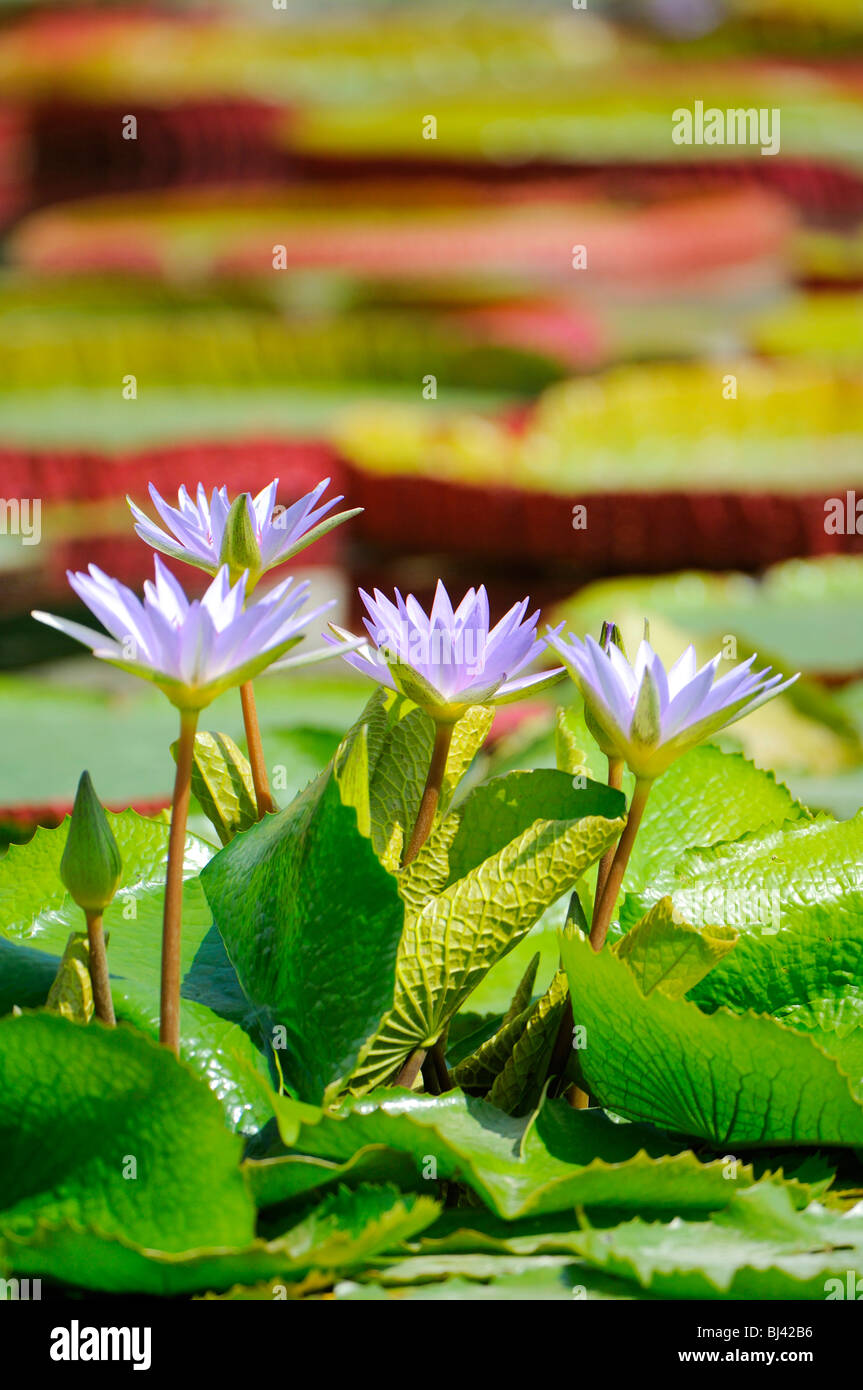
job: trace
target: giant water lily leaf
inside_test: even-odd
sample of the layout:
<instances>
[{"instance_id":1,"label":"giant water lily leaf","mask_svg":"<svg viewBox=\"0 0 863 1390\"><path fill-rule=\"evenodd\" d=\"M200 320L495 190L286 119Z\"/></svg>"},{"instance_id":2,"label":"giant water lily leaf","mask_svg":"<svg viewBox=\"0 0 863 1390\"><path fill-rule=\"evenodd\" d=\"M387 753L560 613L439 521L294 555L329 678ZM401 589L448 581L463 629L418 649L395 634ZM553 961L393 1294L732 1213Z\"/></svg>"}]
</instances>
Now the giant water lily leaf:
<instances>
[{"instance_id":1,"label":"giant water lily leaf","mask_svg":"<svg viewBox=\"0 0 863 1390\"><path fill-rule=\"evenodd\" d=\"M645 614L672 623L676 629L709 643L714 651L720 650L726 634L735 634L739 643L750 650L775 652L781 670L846 676L863 670L863 637L859 625L859 608L863 592L863 564L858 556L833 555L804 560L793 560L771 567L760 580L744 574L717 575L693 572L647 578L606 580L586 586L567 607L567 614L576 631L598 631L603 618L611 612L638 634Z\"/></svg>"},{"instance_id":2,"label":"giant water lily leaf","mask_svg":"<svg viewBox=\"0 0 863 1390\"><path fill-rule=\"evenodd\" d=\"M568 890L617 837L622 829L620 793L592 783L576 790L567 774L542 770L499 777L476 788L440 827L439 836L446 836L447 882L416 914L408 913L398 953L395 1002L351 1079L355 1090L384 1082L416 1048L429 1047L494 963L530 931L547 907Z\"/></svg>"},{"instance_id":3,"label":"giant water lily leaf","mask_svg":"<svg viewBox=\"0 0 863 1390\"><path fill-rule=\"evenodd\" d=\"M201 1245L243 1244L253 1237L254 1208L239 1168L241 1141L225 1128L222 1110L207 1088L172 1054L131 1028L78 1024L46 1012L9 1017L0 1022L0 1235L27 1238L42 1223L71 1223L147 1247L175 1252Z\"/></svg>"},{"instance_id":4,"label":"giant water lily leaf","mask_svg":"<svg viewBox=\"0 0 863 1390\"><path fill-rule=\"evenodd\" d=\"M645 996L657 989L672 998L681 998L704 978L734 948L739 936L733 927L706 925L698 929L688 923L675 911L671 899L667 897L659 900L632 929L614 945L614 954L625 961L636 977L641 991Z\"/></svg>"},{"instance_id":5,"label":"giant water lily leaf","mask_svg":"<svg viewBox=\"0 0 863 1390\"><path fill-rule=\"evenodd\" d=\"M595 954L585 937L561 940L561 954L569 979L575 1025L585 1029L579 1064L592 1093L608 1108L633 1120L649 1121L675 1133L698 1136L720 1147L811 1144L856 1145L863 1143L863 1105L853 1096L849 1080L836 1061L812 1042L774 1019L722 1010L707 1016L691 1001L670 998L657 989L645 998L630 967L608 950Z\"/></svg>"},{"instance_id":6,"label":"giant water lily leaf","mask_svg":"<svg viewBox=\"0 0 863 1390\"><path fill-rule=\"evenodd\" d=\"M439 1097L414 1095L404 1090L389 1090L345 1103L337 1112L318 1112L317 1116L285 1099L277 1101L277 1114L284 1139L293 1151L283 1159L269 1159L265 1178L269 1202L279 1201L279 1163L284 1163L288 1197L294 1194L296 1156L307 1154L342 1164L383 1147L412 1160L416 1184L445 1178L465 1183L497 1214L508 1219L531 1213L570 1211L578 1204L632 1211L647 1207L660 1211L710 1211L726 1204L734 1185L747 1186L755 1179L751 1167L739 1164L731 1177L724 1161L700 1162L695 1155L650 1127L613 1123L600 1110L573 1111L565 1101L546 1101L527 1118L512 1118L484 1100L468 1098L456 1090Z\"/></svg>"},{"instance_id":7,"label":"giant water lily leaf","mask_svg":"<svg viewBox=\"0 0 863 1390\"><path fill-rule=\"evenodd\" d=\"M796 560L771 567L760 580L744 574L717 575L694 572L656 577L601 581L584 588L559 612L580 630L598 631L604 613L614 612L626 636L637 640L645 613L665 633L695 641L706 655L724 649L729 634L734 634L738 652L771 652L785 671L801 670L807 675L852 674L863 666L863 646L854 630L855 603L863 585L863 568L858 557L827 556L805 561Z\"/></svg>"},{"instance_id":8,"label":"giant water lily leaf","mask_svg":"<svg viewBox=\"0 0 863 1390\"><path fill-rule=\"evenodd\" d=\"M215 929L197 874L213 853L213 848L190 834L185 844L182 948L181 1055L207 1077L220 1096L234 1124L252 1129L269 1117L268 1067L260 1051L245 1030L249 1008ZM68 819L56 829L39 829L25 846L12 846L0 864L0 1011L7 1012L15 1005L35 1006L44 1002L58 969L70 933L82 929L83 915L60 880L59 867L68 832ZM169 827L165 821L144 819L131 810L108 816L123 862L122 884L103 918L109 935L108 958L116 1015L158 1037L161 935Z\"/></svg>"},{"instance_id":9,"label":"giant water lily leaf","mask_svg":"<svg viewBox=\"0 0 863 1390\"><path fill-rule=\"evenodd\" d=\"M273 1037L286 1083L304 1100L318 1102L338 1090L353 1070L394 997L396 953L402 933L404 909L394 877L382 866L369 840L359 832L355 808L343 804L335 777L326 772L286 809L236 836L208 865L202 880L213 914L246 995L259 1014L262 1029Z\"/></svg>"},{"instance_id":10,"label":"giant water lily leaf","mask_svg":"<svg viewBox=\"0 0 863 1390\"><path fill-rule=\"evenodd\" d=\"M572 1239L572 1247L592 1264L606 1272L630 1279L659 1297L674 1299L760 1299L783 1300L857 1297L857 1278L863 1274L863 1214L857 1211L841 1215L814 1205L802 1211L795 1210L788 1193L777 1185L762 1184L734 1195L728 1207L708 1221L684 1221L656 1225L638 1219L610 1230L586 1230Z\"/></svg>"}]
</instances>

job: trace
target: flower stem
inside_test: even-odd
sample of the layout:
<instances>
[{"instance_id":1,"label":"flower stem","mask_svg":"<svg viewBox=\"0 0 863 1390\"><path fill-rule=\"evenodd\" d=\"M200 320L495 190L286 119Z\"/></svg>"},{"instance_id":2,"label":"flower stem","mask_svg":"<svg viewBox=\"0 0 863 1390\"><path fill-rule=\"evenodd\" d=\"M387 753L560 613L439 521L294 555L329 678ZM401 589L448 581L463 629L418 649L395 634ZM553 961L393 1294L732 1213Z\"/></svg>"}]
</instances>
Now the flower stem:
<instances>
[{"instance_id":1,"label":"flower stem","mask_svg":"<svg viewBox=\"0 0 863 1390\"><path fill-rule=\"evenodd\" d=\"M252 682L248 681L240 686L240 691L247 745L256 799L259 821L265 814L273 812L275 808L270 791L259 726Z\"/></svg>"},{"instance_id":2,"label":"flower stem","mask_svg":"<svg viewBox=\"0 0 863 1390\"><path fill-rule=\"evenodd\" d=\"M412 1089L412 1088L426 1057L426 1049L416 1049L408 1058L392 1085Z\"/></svg>"},{"instance_id":3,"label":"flower stem","mask_svg":"<svg viewBox=\"0 0 863 1390\"><path fill-rule=\"evenodd\" d=\"M565 1093L565 1098L572 1109L585 1109L590 1108L590 1097L589 1093L575 1084L572 1084Z\"/></svg>"},{"instance_id":4,"label":"flower stem","mask_svg":"<svg viewBox=\"0 0 863 1390\"><path fill-rule=\"evenodd\" d=\"M596 897L590 936L590 941L594 951L599 952L604 945L614 908L652 784L650 781L638 780L630 804L627 822L618 844L600 896Z\"/></svg>"},{"instance_id":5,"label":"flower stem","mask_svg":"<svg viewBox=\"0 0 863 1390\"><path fill-rule=\"evenodd\" d=\"M454 726L450 724L437 724L431 762L421 802L411 837L402 859L402 867L409 865L416 857L431 832L439 802Z\"/></svg>"},{"instance_id":6,"label":"flower stem","mask_svg":"<svg viewBox=\"0 0 863 1390\"><path fill-rule=\"evenodd\" d=\"M104 1023L113 1027L116 1023L111 990L101 912L85 912L89 945L89 970L92 984L95 1015Z\"/></svg>"},{"instance_id":7,"label":"flower stem","mask_svg":"<svg viewBox=\"0 0 863 1390\"><path fill-rule=\"evenodd\" d=\"M435 1059L430 1051L425 1057L421 1069L426 1093L432 1095L441 1095L441 1089Z\"/></svg>"},{"instance_id":8,"label":"flower stem","mask_svg":"<svg viewBox=\"0 0 863 1390\"><path fill-rule=\"evenodd\" d=\"M594 902L596 903L600 901L604 887L615 854L615 846L611 845L599 862ZM624 764L622 759L616 759L608 756L608 786L613 789L620 790L622 786Z\"/></svg>"},{"instance_id":9,"label":"flower stem","mask_svg":"<svg viewBox=\"0 0 863 1390\"><path fill-rule=\"evenodd\" d=\"M439 1088L442 1093L453 1089L453 1083L446 1062L446 1049L443 1036L438 1039L430 1050L429 1055L433 1060L436 1071Z\"/></svg>"},{"instance_id":10,"label":"flower stem","mask_svg":"<svg viewBox=\"0 0 863 1390\"><path fill-rule=\"evenodd\" d=\"M182 710L174 789L172 804L163 920L161 996L160 1005L160 1042L178 1054L180 1034L181 937L183 868L186 826L190 795L195 736L198 716L197 711Z\"/></svg>"}]
</instances>

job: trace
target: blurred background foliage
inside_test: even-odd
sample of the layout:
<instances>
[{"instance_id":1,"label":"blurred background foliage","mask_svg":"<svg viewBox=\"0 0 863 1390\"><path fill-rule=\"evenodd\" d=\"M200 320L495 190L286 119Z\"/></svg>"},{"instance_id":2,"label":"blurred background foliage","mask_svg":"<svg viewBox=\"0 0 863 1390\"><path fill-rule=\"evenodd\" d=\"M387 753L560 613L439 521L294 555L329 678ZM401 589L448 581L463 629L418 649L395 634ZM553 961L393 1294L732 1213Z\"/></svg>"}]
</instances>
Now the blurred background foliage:
<instances>
[{"instance_id":1,"label":"blurred background foliage","mask_svg":"<svg viewBox=\"0 0 863 1390\"><path fill-rule=\"evenodd\" d=\"M669 0L522 0L490 6L464 0L214 0L210 3L5 3L0 8L0 706L5 737L0 792L2 834L19 838L65 814L83 765L108 804L158 811L170 794L172 714L158 696L82 655L28 617L33 605L74 613L64 571L94 562L137 587L151 570L151 553L132 534L124 495L145 505L148 480L170 495L182 483L256 490L278 475L283 503L326 476L365 514L302 557L317 592L338 596L342 622L357 622L356 584L404 587L427 599L439 573L456 589L486 581L497 612L524 593L583 633L613 616L636 641L644 616L663 655L692 639L702 655L759 656L806 676L785 699L731 731L728 742L777 772L808 805L845 817L863 803L863 17L858 0ZM346 669L258 682L263 735L283 801L323 764L367 694ZM674 144L672 114L695 105L781 113L781 146ZM499 722L482 770L553 760L547 709ZM206 722L240 738L237 701L224 699ZM39 538L23 534L24 499L39 506Z\"/></svg>"}]
</instances>

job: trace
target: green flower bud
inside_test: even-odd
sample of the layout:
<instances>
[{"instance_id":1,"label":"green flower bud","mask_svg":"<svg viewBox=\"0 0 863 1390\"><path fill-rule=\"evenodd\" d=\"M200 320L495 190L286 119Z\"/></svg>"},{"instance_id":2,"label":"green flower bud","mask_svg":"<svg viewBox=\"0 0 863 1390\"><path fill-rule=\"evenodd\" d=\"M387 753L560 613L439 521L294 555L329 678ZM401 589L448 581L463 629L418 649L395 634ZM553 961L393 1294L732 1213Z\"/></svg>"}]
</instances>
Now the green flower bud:
<instances>
[{"instance_id":1,"label":"green flower bud","mask_svg":"<svg viewBox=\"0 0 863 1390\"><path fill-rule=\"evenodd\" d=\"M235 584L245 570L249 570L248 593L254 588L262 572L262 558L251 515L252 500L249 493L242 493L233 501L226 519L219 559L220 565L228 564L231 584Z\"/></svg>"},{"instance_id":2,"label":"green flower bud","mask_svg":"<svg viewBox=\"0 0 863 1390\"><path fill-rule=\"evenodd\" d=\"M70 822L69 831L60 866L60 877L73 899L85 912L100 913L110 904L120 883L122 868L121 856L104 809L95 792L89 774L85 770L80 779Z\"/></svg>"}]
</instances>

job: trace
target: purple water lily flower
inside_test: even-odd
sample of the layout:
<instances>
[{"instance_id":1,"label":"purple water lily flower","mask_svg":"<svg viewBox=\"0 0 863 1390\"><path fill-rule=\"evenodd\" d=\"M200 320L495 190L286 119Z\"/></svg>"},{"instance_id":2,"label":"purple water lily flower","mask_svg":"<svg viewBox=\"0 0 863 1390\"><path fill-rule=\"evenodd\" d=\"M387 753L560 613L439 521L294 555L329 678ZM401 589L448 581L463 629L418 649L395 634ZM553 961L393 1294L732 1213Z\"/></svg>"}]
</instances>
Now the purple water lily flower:
<instances>
[{"instance_id":1,"label":"purple water lily flower","mask_svg":"<svg viewBox=\"0 0 863 1390\"><path fill-rule=\"evenodd\" d=\"M626 762L638 779L652 781L689 748L738 720L789 687L798 677L783 680L782 674L769 675L771 667L758 672L752 670L755 655L717 679L717 674L722 658L719 654L698 671L695 650L690 644L668 672L647 639L641 642L633 667L615 643L603 647L590 636L583 640L570 635L565 639L550 630L547 640L563 661L583 697L586 711L598 727L601 746Z\"/></svg>"},{"instance_id":2,"label":"purple water lily flower","mask_svg":"<svg viewBox=\"0 0 863 1390\"><path fill-rule=\"evenodd\" d=\"M68 573L70 585L111 636L48 613L36 612L32 616L90 647L95 656L153 682L181 710L201 710L226 689L241 684L281 658L304 637L303 628L332 606L332 601L306 613L299 612L308 597L309 583L295 585L290 577L246 608L246 575L231 587L227 567L220 569L201 599L189 601L176 579L156 555L155 582L145 582L143 602L133 591L92 564L89 573ZM334 655L329 647L318 653L318 659ZM309 658L294 658L296 664Z\"/></svg>"},{"instance_id":3,"label":"purple water lily flower","mask_svg":"<svg viewBox=\"0 0 863 1390\"><path fill-rule=\"evenodd\" d=\"M519 675L546 647L546 641L535 636L539 611L526 618L529 599L516 604L491 628L486 588L470 589L455 611L444 585L439 580L431 611L428 616L411 594L405 600L397 589L394 603L377 589L373 597L359 590L369 616L363 620L371 641L344 657L352 666L388 687L401 692L425 710L439 724L454 724L470 706L510 703L537 692L564 678L564 668L532 675ZM351 634L333 626L332 630L342 639L351 640Z\"/></svg>"},{"instance_id":4,"label":"purple water lily flower","mask_svg":"<svg viewBox=\"0 0 863 1390\"><path fill-rule=\"evenodd\" d=\"M215 574L226 558L223 553L226 525L232 505L225 487L213 490L209 500L203 485L199 483L196 501L191 498L185 487L179 488L177 508L170 506L151 483L149 489L154 506L168 530L164 531L127 497L137 534L156 550ZM326 516L343 497L339 495L318 506L319 500L330 483L328 477L289 507L276 507L276 498L279 479L275 479L255 497L245 494L256 554L250 566L249 591L263 572L287 560L331 530L357 514L361 508Z\"/></svg>"}]
</instances>

